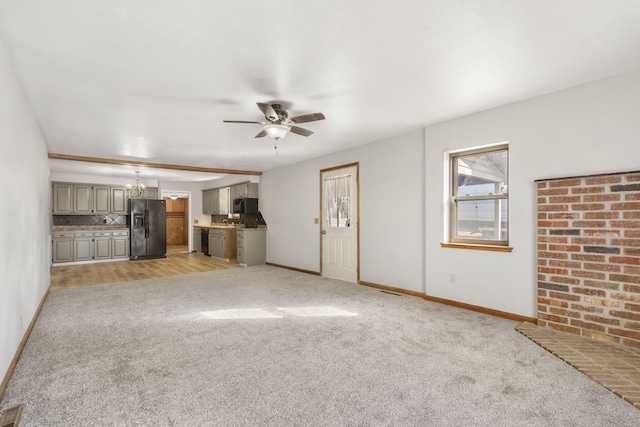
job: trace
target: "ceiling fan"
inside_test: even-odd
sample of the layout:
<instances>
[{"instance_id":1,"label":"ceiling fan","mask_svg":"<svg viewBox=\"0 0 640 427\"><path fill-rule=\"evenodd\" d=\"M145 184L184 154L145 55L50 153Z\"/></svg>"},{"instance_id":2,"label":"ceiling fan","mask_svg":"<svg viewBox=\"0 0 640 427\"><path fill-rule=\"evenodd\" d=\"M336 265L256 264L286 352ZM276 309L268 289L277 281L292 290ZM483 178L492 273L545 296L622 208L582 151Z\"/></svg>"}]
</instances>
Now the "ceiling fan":
<instances>
[{"instance_id":1,"label":"ceiling fan","mask_svg":"<svg viewBox=\"0 0 640 427\"><path fill-rule=\"evenodd\" d=\"M259 124L263 126L263 130L256 135L255 138L260 138L268 135L276 141L284 137L290 132L307 137L314 133L310 130L299 127L297 124L321 120L326 119L322 113L313 113L301 115L289 118L287 112L281 105L276 103L272 104L262 103L258 102L257 105L264 114L266 121L262 122L256 121L223 120L224 123L234 123Z\"/></svg>"}]
</instances>

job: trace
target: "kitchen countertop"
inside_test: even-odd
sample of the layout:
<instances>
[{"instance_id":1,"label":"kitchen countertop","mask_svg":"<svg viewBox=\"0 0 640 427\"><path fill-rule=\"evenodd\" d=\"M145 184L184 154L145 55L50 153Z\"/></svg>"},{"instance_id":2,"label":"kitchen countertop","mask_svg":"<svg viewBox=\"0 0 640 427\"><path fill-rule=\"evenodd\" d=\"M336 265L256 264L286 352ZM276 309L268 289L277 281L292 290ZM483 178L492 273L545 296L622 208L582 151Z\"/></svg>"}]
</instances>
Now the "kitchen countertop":
<instances>
[{"instance_id":1,"label":"kitchen countertop","mask_svg":"<svg viewBox=\"0 0 640 427\"><path fill-rule=\"evenodd\" d=\"M207 225L195 224L192 226L197 227L204 228L225 229L234 229L253 230L262 228L266 228L266 226L259 226L256 228L246 228L244 224L237 224L233 226L227 226L227 225L223 223L224 224L213 223L215 224Z\"/></svg>"},{"instance_id":2,"label":"kitchen countertop","mask_svg":"<svg viewBox=\"0 0 640 427\"><path fill-rule=\"evenodd\" d=\"M223 223L222 224L218 223L214 223L210 225L208 225L194 224L194 227L209 228L214 228L219 229L217 228L228 229L233 229L244 228L244 225L239 225L237 224L233 226L229 226Z\"/></svg>"},{"instance_id":3,"label":"kitchen countertop","mask_svg":"<svg viewBox=\"0 0 640 427\"><path fill-rule=\"evenodd\" d=\"M71 231L94 230L102 230L119 231L123 230L128 231L130 227L121 225L75 225L77 226L69 225L62 226L53 226L51 230L52 232L61 231Z\"/></svg>"}]
</instances>

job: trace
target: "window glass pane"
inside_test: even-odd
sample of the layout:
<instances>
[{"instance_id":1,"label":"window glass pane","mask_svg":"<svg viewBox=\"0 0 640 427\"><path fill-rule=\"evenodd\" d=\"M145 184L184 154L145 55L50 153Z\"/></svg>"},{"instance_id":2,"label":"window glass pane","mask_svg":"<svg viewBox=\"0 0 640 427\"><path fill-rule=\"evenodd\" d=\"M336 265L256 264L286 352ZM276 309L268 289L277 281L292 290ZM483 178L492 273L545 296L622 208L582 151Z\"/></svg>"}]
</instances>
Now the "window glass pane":
<instances>
[{"instance_id":1,"label":"window glass pane","mask_svg":"<svg viewBox=\"0 0 640 427\"><path fill-rule=\"evenodd\" d=\"M324 179L324 209L328 227L350 227L351 175L342 176Z\"/></svg>"},{"instance_id":2,"label":"window glass pane","mask_svg":"<svg viewBox=\"0 0 640 427\"><path fill-rule=\"evenodd\" d=\"M455 237L467 239L492 240L507 240L507 200L503 199L495 200L483 200L457 201L457 232Z\"/></svg>"},{"instance_id":3,"label":"window glass pane","mask_svg":"<svg viewBox=\"0 0 640 427\"><path fill-rule=\"evenodd\" d=\"M505 194L507 191L507 150L501 150L499 151L461 156L456 158L456 169L457 173L456 178L456 195L469 196L496 194Z\"/></svg>"}]
</instances>

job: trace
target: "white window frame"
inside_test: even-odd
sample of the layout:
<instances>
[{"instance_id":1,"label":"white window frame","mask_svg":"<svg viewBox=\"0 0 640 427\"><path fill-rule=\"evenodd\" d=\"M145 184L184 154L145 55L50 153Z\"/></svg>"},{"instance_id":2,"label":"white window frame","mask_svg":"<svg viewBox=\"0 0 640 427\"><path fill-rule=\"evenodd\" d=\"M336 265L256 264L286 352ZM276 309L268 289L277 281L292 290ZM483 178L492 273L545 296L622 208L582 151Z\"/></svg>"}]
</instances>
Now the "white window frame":
<instances>
[{"instance_id":1,"label":"white window frame","mask_svg":"<svg viewBox=\"0 0 640 427\"><path fill-rule=\"evenodd\" d=\"M509 199L508 183L509 177L509 156L508 143L486 147L450 153L450 182L449 201L450 205L449 232L449 243L464 245L501 246L508 247L509 245ZM498 192L484 195L463 195L457 194L458 190L458 158L474 155L491 153L505 151L507 152L507 169L505 185L505 191ZM496 204L495 224L494 228L499 231L499 235L497 239L468 238L458 237L458 202L467 201L484 201L487 200L495 200ZM500 210L500 202L505 199L507 205L506 232L506 238L501 238L500 233L502 219L499 214Z\"/></svg>"}]
</instances>

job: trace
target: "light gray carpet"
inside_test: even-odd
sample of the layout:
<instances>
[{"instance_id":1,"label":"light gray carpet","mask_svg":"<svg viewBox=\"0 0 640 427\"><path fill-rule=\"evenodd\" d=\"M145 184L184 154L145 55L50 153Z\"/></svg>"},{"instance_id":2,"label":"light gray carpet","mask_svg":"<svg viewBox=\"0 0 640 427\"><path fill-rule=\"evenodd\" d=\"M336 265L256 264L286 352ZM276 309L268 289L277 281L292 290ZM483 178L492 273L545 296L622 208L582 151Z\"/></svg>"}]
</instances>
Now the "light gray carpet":
<instances>
[{"instance_id":1,"label":"light gray carpet","mask_svg":"<svg viewBox=\"0 0 640 427\"><path fill-rule=\"evenodd\" d=\"M378 290L267 266L263 266L51 292L11 380L0 409L21 403L25 405L21 426L149 425L162 426L555 426L640 426L640 411L548 353L514 330L515 322L424 301L416 297L391 295ZM211 319L230 309L261 309L250 311L278 317L245 319ZM303 316L282 308L328 308L335 314L354 313L358 316Z\"/></svg>"}]
</instances>

